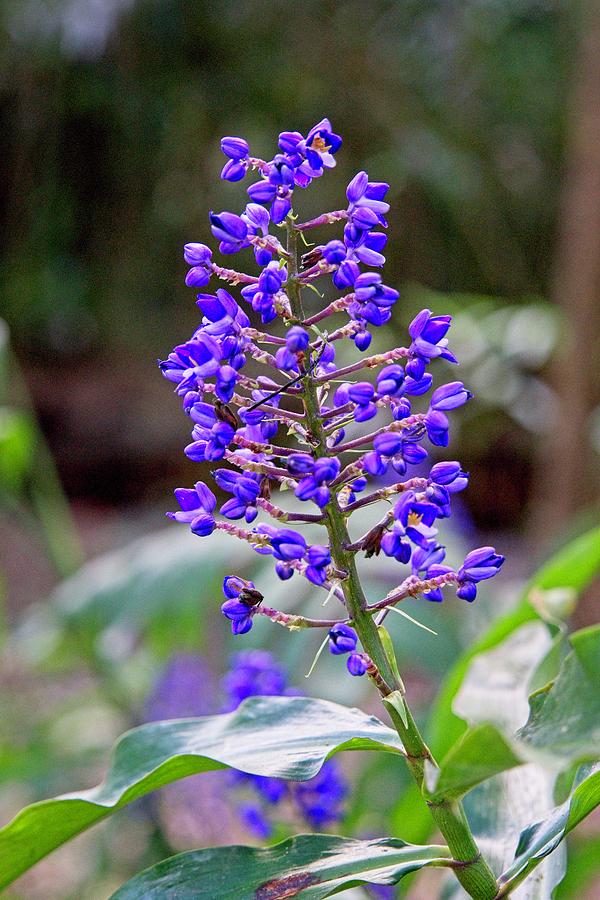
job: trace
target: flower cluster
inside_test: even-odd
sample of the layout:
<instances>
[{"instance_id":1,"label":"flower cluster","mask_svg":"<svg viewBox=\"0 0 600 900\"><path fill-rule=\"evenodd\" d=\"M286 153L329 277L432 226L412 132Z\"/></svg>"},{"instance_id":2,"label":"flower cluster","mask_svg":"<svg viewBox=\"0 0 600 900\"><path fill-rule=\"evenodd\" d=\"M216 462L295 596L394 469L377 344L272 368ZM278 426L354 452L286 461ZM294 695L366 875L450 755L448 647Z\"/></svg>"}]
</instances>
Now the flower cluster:
<instances>
[{"instance_id":1,"label":"flower cluster","mask_svg":"<svg viewBox=\"0 0 600 900\"><path fill-rule=\"evenodd\" d=\"M206 244L186 243L187 285L204 289L215 279L240 289L237 299L223 287L196 296L202 319L191 339L179 345L159 364L164 376L174 383L192 427L192 439L184 451L191 460L223 463L211 473L219 490L227 496L216 518L217 497L204 481L174 492L181 510L167 514L203 537L218 528L247 543L257 553L272 556L279 578L304 577L340 600L344 613L334 620L313 620L268 607L256 586L235 575L225 578L223 611L236 635L249 631L260 614L287 627L328 627L330 652L346 655L351 674L371 673L369 657L358 649L353 613L357 603L378 622L387 608L417 594L439 603L444 588L453 584L460 599L474 601L478 583L498 573L504 558L488 547L471 551L457 570L448 565L438 534L439 521L451 516L453 495L467 487L469 477L458 461L436 461L434 456L450 444L450 415L473 396L460 379L434 384L433 362L458 363L447 341L452 318L423 309L409 324L407 345L345 363L346 349L366 351L373 329L388 322L400 294L383 280L388 185L359 172L346 188L347 206L302 223L291 208L295 189L305 189L333 165L342 141L325 118L304 135L286 131L279 136L279 151L269 162L252 156L247 142L241 137L224 137L221 146L227 160L221 176L232 183L254 171L260 178L247 189L250 201L241 212L210 213L210 228L224 255L252 248L259 271L254 274L218 265ZM382 553L408 567L396 590L370 605L353 594L357 558ZM350 517L367 505L389 500L383 518L358 540L349 535ZM313 230L334 225L343 233L300 254L298 242ZM342 295L326 303L314 283L329 276ZM328 535L320 543L310 543L299 528L303 522L322 526ZM284 244L278 239L283 227L288 235Z\"/></svg>"},{"instance_id":2,"label":"flower cluster","mask_svg":"<svg viewBox=\"0 0 600 900\"><path fill-rule=\"evenodd\" d=\"M288 782L281 779L238 772L231 773L231 783L237 787L246 787L251 789L254 799L239 806L240 813L247 827L259 838L268 838L272 831L271 817L275 809L286 802L313 829L319 831L343 817L343 804L348 792L348 786L336 761L330 760L325 764L317 775L308 781L300 783ZM257 650L243 651L233 657L231 667L223 679L223 685L227 698L226 710L233 710L245 699L252 696L292 695L300 693L287 686L286 673L269 652Z\"/></svg>"},{"instance_id":3,"label":"flower cluster","mask_svg":"<svg viewBox=\"0 0 600 900\"><path fill-rule=\"evenodd\" d=\"M234 771L227 773L227 782L232 793L223 791L222 773L214 773L210 800L215 807L235 794L236 810L245 825L258 839L271 836L275 816L282 818L288 813L300 818L314 830L321 831L344 816L344 803L350 789L336 760L327 762L316 776L306 782L296 783ZM151 721L207 715L216 710L206 699L216 693L205 689L211 678L211 673L200 655L188 652L173 655L157 679L146 705L146 719ZM225 700L222 711L231 712L250 696L297 696L300 692L289 686L286 673L270 653L258 649L236 653L231 659L221 685ZM196 789L182 797L179 792L173 799L177 806L185 805L186 817L193 818L201 814L202 802L206 800ZM245 793L244 799L240 801L240 788ZM202 776L202 785L207 786L206 776ZM165 790L172 791L178 786L173 785Z\"/></svg>"}]
</instances>

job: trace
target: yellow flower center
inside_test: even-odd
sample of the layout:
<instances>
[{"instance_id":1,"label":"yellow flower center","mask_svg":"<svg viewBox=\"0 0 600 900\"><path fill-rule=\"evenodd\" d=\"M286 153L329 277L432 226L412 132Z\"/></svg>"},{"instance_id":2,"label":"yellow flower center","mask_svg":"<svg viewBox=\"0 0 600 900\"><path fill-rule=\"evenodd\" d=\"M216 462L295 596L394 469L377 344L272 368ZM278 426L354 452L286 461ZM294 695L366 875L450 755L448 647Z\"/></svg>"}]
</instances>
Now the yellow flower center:
<instances>
[{"instance_id":1,"label":"yellow flower center","mask_svg":"<svg viewBox=\"0 0 600 900\"><path fill-rule=\"evenodd\" d=\"M314 150L318 152L326 152L330 149L330 145L327 145L323 137L316 135L311 142L310 149Z\"/></svg>"},{"instance_id":2,"label":"yellow flower center","mask_svg":"<svg viewBox=\"0 0 600 900\"><path fill-rule=\"evenodd\" d=\"M421 524L422 520L422 515L411 512L408 516L407 522L408 526L417 527Z\"/></svg>"}]
</instances>

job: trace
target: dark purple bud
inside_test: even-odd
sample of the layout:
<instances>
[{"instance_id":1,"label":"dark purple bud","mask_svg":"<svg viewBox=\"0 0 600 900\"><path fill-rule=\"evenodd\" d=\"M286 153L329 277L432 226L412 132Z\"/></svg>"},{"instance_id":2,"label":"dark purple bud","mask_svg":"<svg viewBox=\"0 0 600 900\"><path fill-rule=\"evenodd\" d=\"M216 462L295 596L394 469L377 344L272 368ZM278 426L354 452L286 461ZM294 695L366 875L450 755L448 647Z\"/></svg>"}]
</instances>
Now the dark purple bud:
<instances>
[{"instance_id":1,"label":"dark purple bud","mask_svg":"<svg viewBox=\"0 0 600 900\"><path fill-rule=\"evenodd\" d=\"M226 156L233 160L239 160L247 157L249 153L249 145L243 138L227 136L221 139L221 150Z\"/></svg>"},{"instance_id":2,"label":"dark purple bud","mask_svg":"<svg viewBox=\"0 0 600 900\"><path fill-rule=\"evenodd\" d=\"M287 198L277 197L273 202L271 209L271 215L272 221L276 224L283 222L283 221L291 210L291 201Z\"/></svg>"},{"instance_id":3,"label":"dark purple bud","mask_svg":"<svg viewBox=\"0 0 600 900\"><path fill-rule=\"evenodd\" d=\"M307 558L311 566L317 566L319 569L329 565L331 561L331 554L329 551L329 547L322 546L321 544L313 544L313 546L308 548Z\"/></svg>"},{"instance_id":4,"label":"dark purple bud","mask_svg":"<svg viewBox=\"0 0 600 900\"><path fill-rule=\"evenodd\" d=\"M475 583L471 581L468 581L461 584L456 591L458 597L468 602L472 602L476 599L477 593L477 588Z\"/></svg>"},{"instance_id":5,"label":"dark purple bud","mask_svg":"<svg viewBox=\"0 0 600 900\"><path fill-rule=\"evenodd\" d=\"M282 132L279 136L278 145L283 152L292 154L296 152L299 143L303 141L303 136L298 132Z\"/></svg>"},{"instance_id":6,"label":"dark purple bud","mask_svg":"<svg viewBox=\"0 0 600 900\"><path fill-rule=\"evenodd\" d=\"M421 396L429 391L433 382L433 376L429 373L425 373L419 381L416 381L410 377L406 377L404 384L404 392L409 395L414 396Z\"/></svg>"},{"instance_id":7,"label":"dark purple bud","mask_svg":"<svg viewBox=\"0 0 600 900\"><path fill-rule=\"evenodd\" d=\"M358 383L350 385L348 392L348 396L351 401L360 405L365 405L371 402L375 394L375 390L372 384L365 382L358 382Z\"/></svg>"},{"instance_id":8,"label":"dark purple bud","mask_svg":"<svg viewBox=\"0 0 600 900\"><path fill-rule=\"evenodd\" d=\"M237 618L231 621L231 630L234 635L239 635L244 634L250 631L253 624L251 614L246 616Z\"/></svg>"},{"instance_id":9,"label":"dark purple bud","mask_svg":"<svg viewBox=\"0 0 600 900\"><path fill-rule=\"evenodd\" d=\"M377 388L378 394L382 396L387 395L393 396L399 392L403 385L405 376L403 368L399 365L391 365L383 368L379 373L377 377Z\"/></svg>"},{"instance_id":10,"label":"dark purple bud","mask_svg":"<svg viewBox=\"0 0 600 900\"><path fill-rule=\"evenodd\" d=\"M303 558L306 552L306 542L303 536L297 532L291 529L276 529L271 538L271 545L276 556L283 561L288 561L294 559L299 559Z\"/></svg>"},{"instance_id":11,"label":"dark purple bud","mask_svg":"<svg viewBox=\"0 0 600 900\"><path fill-rule=\"evenodd\" d=\"M329 649L332 654L339 655L352 652L356 649L357 641L357 636L355 630L350 626L343 623L338 623L331 628L329 632Z\"/></svg>"},{"instance_id":12,"label":"dark purple bud","mask_svg":"<svg viewBox=\"0 0 600 900\"><path fill-rule=\"evenodd\" d=\"M346 195L350 203L355 203L363 196L367 188L368 182L368 174L364 171L358 172L347 186Z\"/></svg>"},{"instance_id":13,"label":"dark purple bud","mask_svg":"<svg viewBox=\"0 0 600 900\"><path fill-rule=\"evenodd\" d=\"M362 676L366 673L369 664L364 654L352 652L347 661L347 668L350 674L354 676Z\"/></svg>"},{"instance_id":14,"label":"dark purple bud","mask_svg":"<svg viewBox=\"0 0 600 900\"><path fill-rule=\"evenodd\" d=\"M281 561L277 561L275 565L275 570L277 575L280 579L284 581L289 579L294 575L294 571L293 567L288 564Z\"/></svg>"},{"instance_id":15,"label":"dark purple bud","mask_svg":"<svg viewBox=\"0 0 600 900\"><path fill-rule=\"evenodd\" d=\"M382 456L394 456L400 451L403 441L401 435L396 432L387 432L376 436L373 444L375 451Z\"/></svg>"},{"instance_id":16,"label":"dark purple bud","mask_svg":"<svg viewBox=\"0 0 600 900\"><path fill-rule=\"evenodd\" d=\"M327 579L327 574L325 569L309 565L304 571L304 575L310 582L319 586L323 584Z\"/></svg>"},{"instance_id":17,"label":"dark purple bud","mask_svg":"<svg viewBox=\"0 0 600 900\"><path fill-rule=\"evenodd\" d=\"M246 580L238 576L225 576L223 583L223 594L229 599L238 598L241 591L248 586L254 587L253 583Z\"/></svg>"},{"instance_id":18,"label":"dark purple bud","mask_svg":"<svg viewBox=\"0 0 600 900\"><path fill-rule=\"evenodd\" d=\"M504 557L496 553L493 547L484 547L472 551L466 556L463 565L458 573L460 580L468 580L476 582L490 578L497 574L504 562Z\"/></svg>"},{"instance_id":19,"label":"dark purple bud","mask_svg":"<svg viewBox=\"0 0 600 900\"><path fill-rule=\"evenodd\" d=\"M364 330L356 333L353 338L355 345L359 351L363 352L367 350L371 343L372 337L370 333L366 330Z\"/></svg>"},{"instance_id":20,"label":"dark purple bud","mask_svg":"<svg viewBox=\"0 0 600 900\"><path fill-rule=\"evenodd\" d=\"M357 407L354 413L354 420L358 423L367 421L376 416L377 412L377 406L373 403L368 403Z\"/></svg>"},{"instance_id":21,"label":"dark purple bud","mask_svg":"<svg viewBox=\"0 0 600 900\"><path fill-rule=\"evenodd\" d=\"M207 245L200 243L186 243L184 246L184 260L191 266L211 265L212 257L212 251Z\"/></svg>"},{"instance_id":22,"label":"dark purple bud","mask_svg":"<svg viewBox=\"0 0 600 900\"><path fill-rule=\"evenodd\" d=\"M247 225L240 217L230 212L225 211L219 214L215 214L211 212L209 218L213 235L222 242L227 243L243 241L247 238Z\"/></svg>"},{"instance_id":23,"label":"dark purple bud","mask_svg":"<svg viewBox=\"0 0 600 900\"><path fill-rule=\"evenodd\" d=\"M462 405L472 398L473 394L465 388L462 382L456 381L441 386L433 392L430 403L431 408L437 410L450 410L458 407Z\"/></svg>"},{"instance_id":24,"label":"dark purple bud","mask_svg":"<svg viewBox=\"0 0 600 900\"><path fill-rule=\"evenodd\" d=\"M253 202L257 204L264 203L269 203L273 201L276 195L277 190L276 186L267 180L262 180L249 186L247 192Z\"/></svg>"},{"instance_id":25,"label":"dark purple bud","mask_svg":"<svg viewBox=\"0 0 600 900\"><path fill-rule=\"evenodd\" d=\"M363 459L364 468L371 476L382 476L387 470L387 466L379 454L373 451L366 454Z\"/></svg>"},{"instance_id":26,"label":"dark purple bud","mask_svg":"<svg viewBox=\"0 0 600 900\"><path fill-rule=\"evenodd\" d=\"M202 287L209 283L211 276L210 270L202 266L195 266L188 270L185 280L186 287Z\"/></svg>"},{"instance_id":27,"label":"dark purple bud","mask_svg":"<svg viewBox=\"0 0 600 900\"><path fill-rule=\"evenodd\" d=\"M378 225L379 223L379 218L376 212L366 207L356 207L352 213L352 224L362 230L368 230Z\"/></svg>"},{"instance_id":28,"label":"dark purple bud","mask_svg":"<svg viewBox=\"0 0 600 900\"><path fill-rule=\"evenodd\" d=\"M438 484L450 484L459 474L461 470L459 462L440 462L432 466L429 475L430 479Z\"/></svg>"},{"instance_id":29,"label":"dark purple bud","mask_svg":"<svg viewBox=\"0 0 600 900\"><path fill-rule=\"evenodd\" d=\"M437 446L448 446L449 438L449 423L447 418L444 413L433 410L430 410L425 419L427 434L431 443Z\"/></svg>"},{"instance_id":30,"label":"dark purple bud","mask_svg":"<svg viewBox=\"0 0 600 900\"><path fill-rule=\"evenodd\" d=\"M221 171L220 179L233 183L237 182L243 179L246 174L247 168L246 163L231 159L226 163Z\"/></svg>"},{"instance_id":31,"label":"dark purple bud","mask_svg":"<svg viewBox=\"0 0 600 900\"><path fill-rule=\"evenodd\" d=\"M341 263L345 260L347 252L344 244L339 240L331 240L322 249L322 255L328 264L332 265Z\"/></svg>"},{"instance_id":32,"label":"dark purple bud","mask_svg":"<svg viewBox=\"0 0 600 900\"><path fill-rule=\"evenodd\" d=\"M322 509L329 503L330 497L330 490L325 486L319 486L314 492L312 496L313 501Z\"/></svg>"},{"instance_id":33,"label":"dark purple bud","mask_svg":"<svg viewBox=\"0 0 600 900\"><path fill-rule=\"evenodd\" d=\"M314 466L313 473L314 477L317 482L328 482L336 478L340 471L341 467L339 459L335 457L324 457L316 460Z\"/></svg>"},{"instance_id":34,"label":"dark purple bud","mask_svg":"<svg viewBox=\"0 0 600 900\"><path fill-rule=\"evenodd\" d=\"M347 287L353 287L360 273L360 269L357 263L351 260L346 259L340 264L338 269L333 273L332 278L334 285L341 290Z\"/></svg>"},{"instance_id":35,"label":"dark purple bud","mask_svg":"<svg viewBox=\"0 0 600 900\"><path fill-rule=\"evenodd\" d=\"M286 335L286 346L289 351L293 353L304 351L307 347L310 340L310 337L307 331L300 326L292 326L288 331Z\"/></svg>"},{"instance_id":36,"label":"dark purple bud","mask_svg":"<svg viewBox=\"0 0 600 900\"><path fill-rule=\"evenodd\" d=\"M245 604L236 599L229 599L221 605L221 611L228 619L232 620L238 618L246 617L249 612L249 607Z\"/></svg>"},{"instance_id":37,"label":"dark purple bud","mask_svg":"<svg viewBox=\"0 0 600 900\"><path fill-rule=\"evenodd\" d=\"M426 364L425 360L419 357L414 358L409 360L406 366L406 375L410 376L413 380L417 382L421 380L425 374Z\"/></svg>"},{"instance_id":38,"label":"dark purple bud","mask_svg":"<svg viewBox=\"0 0 600 900\"><path fill-rule=\"evenodd\" d=\"M203 537L212 534L216 526L216 523L212 515L206 514L201 514L192 520L190 526L192 533Z\"/></svg>"},{"instance_id":39,"label":"dark purple bud","mask_svg":"<svg viewBox=\"0 0 600 900\"><path fill-rule=\"evenodd\" d=\"M288 456L286 460L287 470L293 475L304 475L312 473L314 466L314 460L309 454L303 453L296 453Z\"/></svg>"}]
</instances>

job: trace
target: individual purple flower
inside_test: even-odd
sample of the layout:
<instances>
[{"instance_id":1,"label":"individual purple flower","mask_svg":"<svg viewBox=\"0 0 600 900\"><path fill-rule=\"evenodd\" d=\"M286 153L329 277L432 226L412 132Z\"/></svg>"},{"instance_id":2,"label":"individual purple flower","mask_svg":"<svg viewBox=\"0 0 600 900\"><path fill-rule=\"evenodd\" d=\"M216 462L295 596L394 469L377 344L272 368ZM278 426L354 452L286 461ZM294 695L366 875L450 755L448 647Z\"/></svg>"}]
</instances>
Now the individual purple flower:
<instances>
[{"instance_id":1,"label":"individual purple flower","mask_svg":"<svg viewBox=\"0 0 600 900\"><path fill-rule=\"evenodd\" d=\"M407 365L407 373L417 381L421 379L425 370L425 366L430 363L432 359L441 358L453 363L457 363L457 358L448 350L446 335L451 325L452 317L448 315L434 316L429 309L424 309L414 318L409 327L409 333L412 339L410 350L413 356Z\"/></svg>"},{"instance_id":2,"label":"individual purple flower","mask_svg":"<svg viewBox=\"0 0 600 900\"><path fill-rule=\"evenodd\" d=\"M472 398L473 394L465 388L462 382L456 381L441 386L434 391L431 397L430 404L430 408L437 411L448 411L459 407Z\"/></svg>"},{"instance_id":3,"label":"individual purple flower","mask_svg":"<svg viewBox=\"0 0 600 900\"><path fill-rule=\"evenodd\" d=\"M275 558L284 562L301 559L305 556L307 547L305 538L299 533L291 529L270 529L270 542ZM266 526L259 526L258 533L265 533Z\"/></svg>"},{"instance_id":4,"label":"individual purple flower","mask_svg":"<svg viewBox=\"0 0 600 900\"><path fill-rule=\"evenodd\" d=\"M476 586L480 581L489 579L497 575L505 560L504 556L497 554L494 548L489 546L476 549L468 553L458 573L458 585L457 596L471 603L475 599L477 592Z\"/></svg>"},{"instance_id":5,"label":"individual purple flower","mask_svg":"<svg viewBox=\"0 0 600 900\"><path fill-rule=\"evenodd\" d=\"M221 507L220 512L227 518L235 520L245 518L247 523L253 522L258 513L256 502L260 492L262 476L254 473L239 472L229 469L217 469L212 475L220 488L234 495L231 499L225 502Z\"/></svg>"},{"instance_id":6,"label":"individual purple flower","mask_svg":"<svg viewBox=\"0 0 600 900\"><path fill-rule=\"evenodd\" d=\"M242 295L251 305L254 310L260 313L263 323L267 323L273 320L277 315L275 299L287 277L286 268L281 268L276 261L271 261L262 271L257 282L242 289Z\"/></svg>"},{"instance_id":7,"label":"individual purple flower","mask_svg":"<svg viewBox=\"0 0 600 900\"><path fill-rule=\"evenodd\" d=\"M234 253L248 245L247 234L248 236L248 227L245 221L239 216L230 212L225 211L218 214L211 212L209 217L211 230L213 234L220 242L220 249L222 253L229 254Z\"/></svg>"},{"instance_id":8,"label":"individual purple flower","mask_svg":"<svg viewBox=\"0 0 600 900\"><path fill-rule=\"evenodd\" d=\"M321 545L314 545L308 548L307 555L308 565L304 573L305 576L308 580L317 585L321 585L327 580L327 568L331 562L331 555L328 547Z\"/></svg>"},{"instance_id":9,"label":"individual purple flower","mask_svg":"<svg viewBox=\"0 0 600 900\"><path fill-rule=\"evenodd\" d=\"M363 653L352 652L347 659L347 668L349 673L354 676L362 676L367 672L369 665L369 658Z\"/></svg>"},{"instance_id":10,"label":"individual purple flower","mask_svg":"<svg viewBox=\"0 0 600 900\"><path fill-rule=\"evenodd\" d=\"M196 335L193 339L176 347L165 361L159 361L159 367L164 377L171 381L178 383L178 392L182 395L191 390L202 390L205 379L216 374L220 368L221 350L217 341L207 334L201 333Z\"/></svg>"},{"instance_id":11,"label":"individual purple flower","mask_svg":"<svg viewBox=\"0 0 600 900\"><path fill-rule=\"evenodd\" d=\"M198 536L208 536L214 531L216 524L213 514L216 504L216 497L204 482L198 481L193 489L179 488L174 491L175 496L180 506L180 511L166 513L167 517L176 521L190 524L191 531Z\"/></svg>"},{"instance_id":12,"label":"individual purple flower","mask_svg":"<svg viewBox=\"0 0 600 900\"><path fill-rule=\"evenodd\" d=\"M454 461L436 463L431 469L429 476L430 481L435 484L444 486L449 493L454 493L462 491L467 487L469 479L469 473L463 471L459 462Z\"/></svg>"},{"instance_id":13,"label":"individual purple flower","mask_svg":"<svg viewBox=\"0 0 600 900\"><path fill-rule=\"evenodd\" d=\"M350 626L344 623L338 623L331 628L329 632L329 649L332 654L337 655L341 655L352 652L356 649L357 641L357 635L355 630Z\"/></svg>"},{"instance_id":14,"label":"individual purple flower","mask_svg":"<svg viewBox=\"0 0 600 900\"><path fill-rule=\"evenodd\" d=\"M244 634L252 629L252 618L263 599L262 594L257 591L253 582L245 580L238 576L227 576L223 583L223 593L227 599L221 606L221 613L231 621L231 628L234 635Z\"/></svg>"},{"instance_id":15,"label":"individual purple flower","mask_svg":"<svg viewBox=\"0 0 600 900\"><path fill-rule=\"evenodd\" d=\"M385 367L379 372L376 379L378 396L382 397L386 395L392 397L398 395L402 390L405 378L404 370L401 365L394 364Z\"/></svg>"},{"instance_id":16,"label":"individual purple flower","mask_svg":"<svg viewBox=\"0 0 600 900\"><path fill-rule=\"evenodd\" d=\"M383 200L389 188L389 184L369 182L367 173L361 170L348 185L346 193L349 201L348 212L348 218L351 225L358 230L369 230L379 225L387 226L384 216L389 210L389 204Z\"/></svg>"},{"instance_id":17,"label":"individual purple flower","mask_svg":"<svg viewBox=\"0 0 600 900\"><path fill-rule=\"evenodd\" d=\"M449 440L449 420L445 414L436 410L430 409L425 418L425 425L428 437L431 443L435 445L444 447L448 446Z\"/></svg>"}]
</instances>

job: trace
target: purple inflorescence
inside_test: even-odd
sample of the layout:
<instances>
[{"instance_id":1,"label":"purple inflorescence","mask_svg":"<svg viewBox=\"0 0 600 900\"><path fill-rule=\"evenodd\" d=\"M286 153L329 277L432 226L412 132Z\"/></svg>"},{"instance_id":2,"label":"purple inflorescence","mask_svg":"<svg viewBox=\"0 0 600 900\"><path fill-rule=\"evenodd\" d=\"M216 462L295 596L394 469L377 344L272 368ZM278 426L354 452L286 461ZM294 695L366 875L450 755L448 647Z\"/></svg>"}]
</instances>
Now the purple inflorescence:
<instances>
[{"instance_id":1,"label":"purple inflorescence","mask_svg":"<svg viewBox=\"0 0 600 900\"><path fill-rule=\"evenodd\" d=\"M259 839L270 838L273 828L273 820L291 812L302 819L315 831L321 831L342 818L349 787L337 762L332 760L327 762L316 776L305 782L297 783L233 771L226 774L228 790L224 791L221 773L214 773L214 780L210 784L213 803L227 801L234 794L237 813L248 830ZM211 674L202 656L189 652L174 654L160 674L146 703L145 720L151 721L207 715L216 711L207 699L215 694L205 688L211 681ZM287 673L268 651L250 650L233 655L221 684L225 700L222 711L231 712L250 696L297 696L300 692L288 685ZM191 817L202 815L202 798L193 791L183 804ZM229 591L251 584L238 579L231 579ZM182 796L176 794L170 798L181 808ZM246 796L241 800L240 787ZM174 785L165 790L173 792Z\"/></svg>"},{"instance_id":2,"label":"purple inflorescence","mask_svg":"<svg viewBox=\"0 0 600 900\"><path fill-rule=\"evenodd\" d=\"M431 450L450 445L450 415L473 396L460 380L434 384L431 362L458 363L447 342L452 318L424 309L409 324L407 345L368 357L360 355L369 347L373 330L387 323L400 296L381 273L385 257L389 186L360 171L346 187L347 206L302 223L291 206L297 191L305 189L333 166L342 141L325 118L305 134L283 131L270 161L253 156L245 138L225 136L220 146L226 158L222 179L237 183L253 172L256 178L247 191L250 200L240 212L210 212L209 223L222 255L252 249L259 270L251 273L221 265L207 245L191 241L184 246L188 285L201 290L196 299L202 319L194 334L159 363L164 376L174 384L193 429L185 453L194 462L220 462L211 474L223 496L216 519L217 498L203 482L175 492L181 511L167 514L203 537L218 528L248 543L259 554L272 556L277 575L284 580L300 575L345 603L349 580L342 554L385 554L410 568L390 603L418 593L438 603L446 586L454 584L458 597L472 602L479 582L496 575L505 560L490 547L472 551L457 571L445 563L445 549L438 539L438 520L450 517L452 496L467 487L469 477L457 461L434 461ZM313 627L314 622L267 607L255 586L233 575L225 581L223 611L236 635L249 631L257 614L291 627ZM348 547L340 546L339 529L354 511L381 500L392 501L380 523ZM331 652L348 654L348 670L358 676L369 669L369 657L355 648L339 650L332 627L329 642ZM295 247L308 231L331 226L338 232L323 244L307 244L301 260ZM327 538L312 544L303 533L302 522L326 526ZM320 278L342 293L330 302L320 299ZM356 361L341 364L335 349L349 347ZM354 633L348 614L335 624ZM219 280L233 291L209 286ZM374 615L386 599L371 607ZM394 474L406 480L391 484ZM287 231L287 247L279 238Z\"/></svg>"},{"instance_id":3,"label":"purple inflorescence","mask_svg":"<svg viewBox=\"0 0 600 900\"><path fill-rule=\"evenodd\" d=\"M271 818L276 807L286 802L315 830L322 830L342 818L344 814L344 802L348 793L348 786L337 763L331 759L325 764L317 775L308 781L299 783L288 782L281 779L251 775L239 772L231 773L231 782L236 786L250 788L254 796L253 801L241 803L239 810L246 827L260 839L268 838L272 832ZM226 711L233 710L244 700L252 696L295 695L299 693L288 686L285 672L269 652L258 650L250 650L234 655L230 669L223 678L223 686L227 696Z\"/></svg>"}]
</instances>

